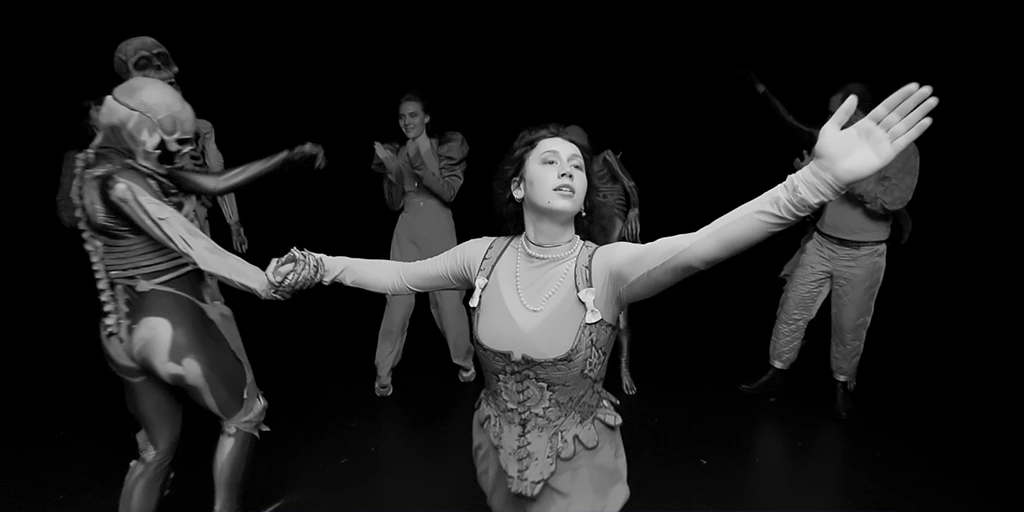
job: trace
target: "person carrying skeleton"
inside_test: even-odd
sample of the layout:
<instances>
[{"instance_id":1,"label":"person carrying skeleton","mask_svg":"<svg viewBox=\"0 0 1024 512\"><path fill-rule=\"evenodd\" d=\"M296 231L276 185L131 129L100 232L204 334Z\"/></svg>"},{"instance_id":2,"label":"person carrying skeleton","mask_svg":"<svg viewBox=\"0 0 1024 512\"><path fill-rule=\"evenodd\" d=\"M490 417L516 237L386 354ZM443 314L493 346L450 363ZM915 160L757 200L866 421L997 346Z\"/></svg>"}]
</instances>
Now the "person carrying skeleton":
<instances>
[{"instance_id":1,"label":"person carrying skeleton","mask_svg":"<svg viewBox=\"0 0 1024 512\"><path fill-rule=\"evenodd\" d=\"M600 246L621 241L640 244L639 229L639 203L638 188L621 162L621 154L617 155L610 150L606 150L593 158L590 186L595 189L594 201L586 223L587 239ZM618 318L619 329L618 340L620 347L620 373L624 392L629 395L636 394L636 387L629 368L629 354L631 335L627 314L628 308L624 307ZM590 146L589 138L583 129L577 125L572 125L566 129L574 139L584 146Z\"/></svg>"},{"instance_id":2,"label":"person carrying skeleton","mask_svg":"<svg viewBox=\"0 0 1024 512\"><path fill-rule=\"evenodd\" d=\"M780 275L786 282L770 344L770 366L767 372L755 381L740 385L740 391L752 394L771 394L782 390L786 370L795 362L809 321L814 317L827 296L831 293L832 329L831 365L836 384L834 411L843 420L850 414L857 370L886 266L887 241L892 237L902 244L909 237L910 225L905 210L913 195L919 172L919 151L912 142L876 175L852 185L846 193L825 205L818 213L799 249L786 265ZM830 110L833 114L846 98L854 94L862 101L863 109L856 109L846 126L852 125L862 119L870 106L870 96L863 84L846 84L830 99ZM770 101L777 114L803 134L817 136L817 131L798 123L762 83L751 76L757 90ZM794 166L799 169L811 162L814 156L805 151L803 160L794 160Z\"/></svg>"},{"instance_id":3,"label":"person carrying skeleton","mask_svg":"<svg viewBox=\"0 0 1024 512\"><path fill-rule=\"evenodd\" d=\"M164 165L190 150L195 141L196 121L192 109L175 88L160 80L137 76L116 87L95 113L97 139L75 161L70 197L78 227L90 259L103 312L100 333L106 361L124 384L127 404L143 429L136 435L140 457L131 463L121 491L120 512L145 512L157 509L181 432L182 406L174 388L184 389L194 401L220 418L222 427L213 466L215 511L232 512L238 510L242 479L250 450L264 425L267 403L255 382L233 314L222 302L213 301L206 289L208 275L267 300L279 300L310 284L323 270L308 266L286 282L269 282L264 272L218 246L182 213L193 195L217 196L229 193L272 171L313 161L316 168L325 166L322 149L310 143L217 175Z\"/></svg>"},{"instance_id":4,"label":"person carrying skeleton","mask_svg":"<svg viewBox=\"0 0 1024 512\"><path fill-rule=\"evenodd\" d=\"M176 79L179 69L168 50L154 38L143 36L124 40L115 51L114 62L115 71L122 80L141 76L162 80L181 92L181 88ZM208 211L215 199L230 229L234 250L241 255L247 252L248 244L240 218L235 193L214 197L196 196L194 201L190 202L191 212L185 210L183 214L194 221L207 236L211 236L211 228L208 219ZM224 172L224 158L216 144L213 124L197 117L197 141L193 148L179 156L176 166L191 171L217 174ZM210 291L216 301L224 301L215 278L210 278Z\"/></svg>"}]
</instances>

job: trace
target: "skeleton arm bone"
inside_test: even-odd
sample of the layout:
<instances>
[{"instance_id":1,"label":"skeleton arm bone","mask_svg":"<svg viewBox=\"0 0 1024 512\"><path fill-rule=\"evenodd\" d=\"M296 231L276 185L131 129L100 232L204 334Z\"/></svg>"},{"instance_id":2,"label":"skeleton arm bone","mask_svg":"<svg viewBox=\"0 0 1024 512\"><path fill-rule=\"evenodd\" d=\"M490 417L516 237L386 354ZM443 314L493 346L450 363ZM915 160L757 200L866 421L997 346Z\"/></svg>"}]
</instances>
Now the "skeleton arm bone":
<instances>
[{"instance_id":1,"label":"skeleton arm bone","mask_svg":"<svg viewBox=\"0 0 1024 512\"><path fill-rule=\"evenodd\" d=\"M204 120L197 120L197 125L202 136L202 143L205 149L205 158L209 171L213 174L221 174L224 170L224 159L215 142L215 132L211 122ZM239 223L240 219L236 199L233 192L217 196L217 200L226 221L231 225Z\"/></svg>"},{"instance_id":2,"label":"skeleton arm bone","mask_svg":"<svg viewBox=\"0 0 1024 512\"><path fill-rule=\"evenodd\" d=\"M812 163L769 191L711 223L697 232L662 238L648 244L616 243L599 248L594 257L595 275L608 276L604 288L612 292L607 299L610 310L616 310L628 304L653 296L685 278L744 251L773 234L783 230L841 194L843 187Z\"/></svg>"},{"instance_id":3,"label":"skeleton arm bone","mask_svg":"<svg viewBox=\"0 0 1024 512\"><path fill-rule=\"evenodd\" d=\"M155 193L146 181L133 172L119 172L110 178L107 185L107 194L120 211L131 219L148 234L161 243L189 257L204 271L214 275L235 288L252 293L264 299L273 299L270 284L264 272L220 247L177 211L155 197Z\"/></svg>"},{"instance_id":4,"label":"skeleton arm bone","mask_svg":"<svg viewBox=\"0 0 1024 512\"><path fill-rule=\"evenodd\" d=\"M219 174L211 174L191 171L177 170L168 173L168 178L184 191L209 196L218 196L230 193L270 173L280 169L303 158L322 157L322 151L317 146L305 145L293 150L287 150L274 155L233 169Z\"/></svg>"},{"instance_id":5,"label":"skeleton arm bone","mask_svg":"<svg viewBox=\"0 0 1024 512\"><path fill-rule=\"evenodd\" d=\"M818 136L818 130L807 126L801 123L792 116L781 102L762 84L754 78L759 86L757 89L760 94L766 98L778 116L785 122L792 127L797 129L801 134L805 138L812 141L816 141Z\"/></svg>"}]
</instances>

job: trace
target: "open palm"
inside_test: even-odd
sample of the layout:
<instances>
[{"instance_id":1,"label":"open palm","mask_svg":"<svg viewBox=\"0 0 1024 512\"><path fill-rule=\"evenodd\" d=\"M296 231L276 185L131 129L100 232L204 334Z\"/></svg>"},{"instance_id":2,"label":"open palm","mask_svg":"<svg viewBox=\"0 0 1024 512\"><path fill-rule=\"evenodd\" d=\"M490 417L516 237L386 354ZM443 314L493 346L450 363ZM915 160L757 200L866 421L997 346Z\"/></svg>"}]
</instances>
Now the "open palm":
<instances>
[{"instance_id":1,"label":"open palm","mask_svg":"<svg viewBox=\"0 0 1024 512\"><path fill-rule=\"evenodd\" d=\"M931 97L932 87L913 83L905 86L889 97L862 119L846 129L841 128L856 110L857 100L855 94L849 97L821 129L814 150L815 164L832 175L840 184L846 186L871 176L893 160L898 154L921 135L932 124L932 119L925 116L938 104L938 98Z\"/></svg>"}]
</instances>

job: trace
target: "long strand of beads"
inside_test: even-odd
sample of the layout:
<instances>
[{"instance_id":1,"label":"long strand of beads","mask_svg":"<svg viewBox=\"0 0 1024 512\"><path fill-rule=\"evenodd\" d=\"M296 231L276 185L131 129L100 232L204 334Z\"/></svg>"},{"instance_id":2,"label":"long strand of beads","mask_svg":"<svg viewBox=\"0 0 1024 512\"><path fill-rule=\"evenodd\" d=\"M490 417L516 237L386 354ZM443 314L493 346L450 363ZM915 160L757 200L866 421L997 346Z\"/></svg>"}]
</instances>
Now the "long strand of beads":
<instances>
[{"instance_id":1,"label":"long strand of beads","mask_svg":"<svg viewBox=\"0 0 1024 512\"><path fill-rule=\"evenodd\" d=\"M525 236L521 236L520 245L526 251L528 255L536 259L545 260L556 260L563 259L570 256L575 253L581 243L581 239L577 236L576 241L572 248L565 252L558 254L554 254L548 255L540 254L530 249L525 240Z\"/></svg>"},{"instance_id":2,"label":"long strand of beads","mask_svg":"<svg viewBox=\"0 0 1024 512\"><path fill-rule=\"evenodd\" d=\"M535 307L528 304L523 295L521 287L520 268L520 262L524 244L522 240L517 251L516 270L515 274L517 291L520 301L525 308L533 312L541 312L546 306L547 301L559 290L570 270L575 267L576 258L572 258L564 267L560 277L553 289L544 295L541 300L539 306Z\"/></svg>"}]
</instances>

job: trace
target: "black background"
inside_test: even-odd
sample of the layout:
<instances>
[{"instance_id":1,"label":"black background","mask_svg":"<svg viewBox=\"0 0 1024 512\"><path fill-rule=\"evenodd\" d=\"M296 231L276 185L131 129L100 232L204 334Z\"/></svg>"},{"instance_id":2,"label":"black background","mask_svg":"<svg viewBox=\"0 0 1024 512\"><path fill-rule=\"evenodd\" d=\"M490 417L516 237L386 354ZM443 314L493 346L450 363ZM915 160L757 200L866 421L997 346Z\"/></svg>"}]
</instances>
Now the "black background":
<instances>
[{"instance_id":1,"label":"black background","mask_svg":"<svg viewBox=\"0 0 1024 512\"><path fill-rule=\"evenodd\" d=\"M743 53L654 43L594 48L584 56L554 44L500 49L475 40L414 50L396 41L358 44L322 36L213 37L170 31L149 33L168 47L181 70L178 80L198 116L211 121L228 168L310 140L324 145L330 166L320 171L297 169L266 177L236 195L250 247L245 259L260 267L294 246L331 254L386 259L396 215L385 206L379 176L369 170L373 144L402 138L394 118L397 100L408 89L426 90L433 102L435 129L463 132L471 148L466 180L453 206L459 241L498 233L491 197L492 172L518 132L529 125L552 121L583 125L596 148L618 151L641 191L643 240L695 230L785 179L804 146L742 76L750 68L800 121L815 126L827 119L827 100L844 82L865 81L879 99L911 80L933 85L941 99L934 125L920 141L921 178L909 209L915 225L908 245L892 247L860 370L858 392L866 426L843 434L917 446L907 454L917 469L953 457L955 468L915 480L901 468L882 484L863 473L864 488L889 486L903 501L777 501L782 508L916 507L930 488L946 486L929 499L992 499L989 492L954 483L991 481L980 461L1000 448L1011 423L1002 420L1006 361L988 346L1002 338L989 323L996 315L985 297L964 292L965 265L979 266L958 200L966 169L956 146L966 121L968 66L936 50L903 61L876 58L877 49L847 45L811 56L803 49L751 47ZM105 366L96 337L99 309L87 260L76 233L62 228L52 210L62 153L88 143L75 128L86 113L77 103L109 93L119 81L113 71L113 49L134 31L76 39L63 48L61 71L75 80L44 106L54 143L42 154L29 231L36 235L34 261L54 272L42 272L29 294L35 327L46 334L25 345L31 381L21 377L12 394L19 407L13 425L23 430L11 453L27 462L11 466L16 496L45 497L47 510L86 510L88 499L111 507L134 447L135 424L124 406L120 382ZM374 347L385 298L356 289L318 288L286 303L264 302L230 288L224 291L238 321L258 380L272 405L254 476L267 494L295 488L299 469L317 465L294 447L316 439L334 463L376 439L383 458L388 428L451 417L456 467L443 467L451 489L438 495L466 495L465 508L481 505L468 454L472 394L460 387L423 298L418 299L403 360L395 373L396 394L386 406L370 394ZM744 501L735 489L681 488L655 460L671 466L718 434L694 427L712 416L720 425L750 420L733 384L765 371L770 333L783 284L776 275L798 247L803 227L787 231L632 308L633 367L640 393L623 404L634 507L759 508L767 501ZM184 452L176 478L209 493L209 456L216 424L194 407L188 410ZM807 343L794 373L811 400L829 395L828 303L808 330ZM444 503L404 496L402 481L390 484L395 494L364 499L364 507L446 507ZM341 477L330 485L352 499L376 485ZM211 217L216 242L230 248L230 235L215 207ZM415 437L416 428L395 428L405 446L446 442ZM295 449L293 467L273 466ZM454 413L445 407L455 396L466 405ZM621 397L615 369L607 386ZM399 410L403 394L420 397Z\"/></svg>"}]
</instances>

